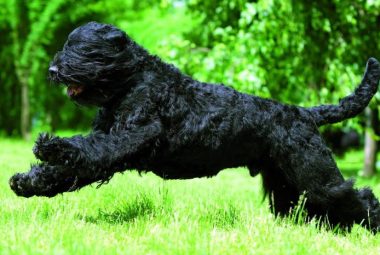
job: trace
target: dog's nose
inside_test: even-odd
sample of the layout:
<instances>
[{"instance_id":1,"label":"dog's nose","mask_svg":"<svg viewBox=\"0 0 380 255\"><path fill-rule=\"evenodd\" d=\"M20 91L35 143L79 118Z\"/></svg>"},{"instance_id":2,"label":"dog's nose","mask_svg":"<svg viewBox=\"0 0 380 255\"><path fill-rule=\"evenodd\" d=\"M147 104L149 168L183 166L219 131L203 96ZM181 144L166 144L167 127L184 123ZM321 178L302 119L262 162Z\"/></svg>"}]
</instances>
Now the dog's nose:
<instances>
[{"instance_id":1,"label":"dog's nose","mask_svg":"<svg viewBox=\"0 0 380 255\"><path fill-rule=\"evenodd\" d=\"M53 76L57 74L58 72L58 67L55 65L51 66L50 66L48 70L50 75Z\"/></svg>"}]
</instances>

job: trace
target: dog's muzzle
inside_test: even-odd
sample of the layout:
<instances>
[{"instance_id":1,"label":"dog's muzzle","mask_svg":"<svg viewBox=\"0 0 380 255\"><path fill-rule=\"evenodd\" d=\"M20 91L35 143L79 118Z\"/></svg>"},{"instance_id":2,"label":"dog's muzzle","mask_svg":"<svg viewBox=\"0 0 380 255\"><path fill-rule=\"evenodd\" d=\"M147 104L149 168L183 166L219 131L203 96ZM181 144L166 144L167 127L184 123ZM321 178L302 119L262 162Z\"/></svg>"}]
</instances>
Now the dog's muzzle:
<instances>
[{"instance_id":1,"label":"dog's muzzle","mask_svg":"<svg viewBox=\"0 0 380 255\"><path fill-rule=\"evenodd\" d=\"M50 66L48 70L49 71L49 75L52 77L56 76L58 73L58 67L54 65L52 66Z\"/></svg>"}]
</instances>

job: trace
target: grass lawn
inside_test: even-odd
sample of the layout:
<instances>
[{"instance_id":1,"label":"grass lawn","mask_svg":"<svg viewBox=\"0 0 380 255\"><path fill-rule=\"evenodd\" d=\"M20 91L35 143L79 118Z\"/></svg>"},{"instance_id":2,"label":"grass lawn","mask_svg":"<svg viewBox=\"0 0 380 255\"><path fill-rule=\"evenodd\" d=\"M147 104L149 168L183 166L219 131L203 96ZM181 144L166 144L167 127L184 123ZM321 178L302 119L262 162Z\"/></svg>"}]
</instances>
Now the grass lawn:
<instances>
[{"instance_id":1,"label":"grass lawn","mask_svg":"<svg viewBox=\"0 0 380 255\"><path fill-rule=\"evenodd\" d=\"M0 254L140 254L276 254L357 254L380 254L380 233L376 237L357 225L350 234L345 234L316 228L315 223L307 224L297 224L288 219L275 219L269 212L266 201L262 202L263 196L259 177L251 178L246 169L234 169L224 171L216 177L209 179L198 179L183 181L164 181L152 174L140 176L134 172L116 175L108 184L96 190L96 185L82 189L78 192L68 193L50 199L33 197L28 199L16 197L8 187L8 179L14 172L27 170L31 162L35 161L31 151L32 143L0 138ZM339 165L348 176L355 174L362 164L362 156L360 152L352 152L347 155L345 159L339 160ZM367 180L359 178L356 186L371 186L380 198L380 179Z\"/></svg>"}]
</instances>

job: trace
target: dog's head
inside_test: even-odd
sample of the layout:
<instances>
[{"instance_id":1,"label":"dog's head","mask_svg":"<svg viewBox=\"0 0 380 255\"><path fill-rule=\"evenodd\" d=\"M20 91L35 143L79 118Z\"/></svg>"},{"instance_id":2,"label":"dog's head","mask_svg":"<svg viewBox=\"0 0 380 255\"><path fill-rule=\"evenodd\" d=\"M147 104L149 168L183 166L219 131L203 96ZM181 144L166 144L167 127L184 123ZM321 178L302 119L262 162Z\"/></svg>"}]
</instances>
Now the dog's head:
<instances>
[{"instance_id":1,"label":"dog's head","mask_svg":"<svg viewBox=\"0 0 380 255\"><path fill-rule=\"evenodd\" d=\"M144 62L148 53L140 47L121 30L111 25L90 22L73 30L68 37L62 51L57 53L49 68L49 78L54 82L63 84L67 86L67 95L76 102L83 105L91 105L102 106L108 103L117 96L127 91L129 86L128 81L130 77L144 66Z\"/></svg>"}]
</instances>

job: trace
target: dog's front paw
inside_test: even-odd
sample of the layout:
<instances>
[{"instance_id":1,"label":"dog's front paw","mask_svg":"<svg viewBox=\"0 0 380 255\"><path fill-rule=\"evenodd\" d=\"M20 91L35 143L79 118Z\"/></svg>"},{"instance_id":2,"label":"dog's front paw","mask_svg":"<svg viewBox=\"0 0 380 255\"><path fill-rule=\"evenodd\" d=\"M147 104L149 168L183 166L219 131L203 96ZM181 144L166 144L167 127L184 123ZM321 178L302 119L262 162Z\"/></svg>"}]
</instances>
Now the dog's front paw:
<instances>
[{"instance_id":1,"label":"dog's front paw","mask_svg":"<svg viewBox=\"0 0 380 255\"><path fill-rule=\"evenodd\" d=\"M43 161L47 161L48 157L46 156L48 156L45 149L45 144L47 144L56 137L47 133L40 133L38 137L32 150L34 154L36 157L37 158Z\"/></svg>"},{"instance_id":2,"label":"dog's front paw","mask_svg":"<svg viewBox=\"0 0 380 255\"><path fill-rule=\"evenodd\" d=\"M9 181L9 185L16 195L26 197L37 196L41 196L52 197L60 193L68 191L72 191L78 188L76 182L75 172L71 168L62 166L52 166L45 163L40 164L32 166L29 172L25 173L18 173L12 176Z\"/></svg>"},{"instance_id":3,"label":"dog's front paw","mask_svg":"<svg viewBox=\"0 0 380 255\"><path fill-rule=\"evenodd\" d=\"M48 133L43 133L39 135L39 136L33 148L33 152L37 158L43 161L48 162L55 165L67 165L73 163L79 159L81 154L79 149L67 138L61 138L47 134Z\"/></svg>"}]
</instances>

